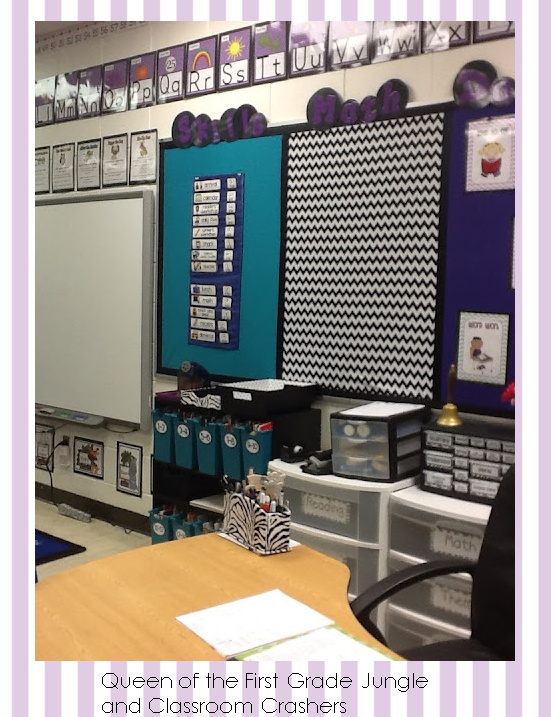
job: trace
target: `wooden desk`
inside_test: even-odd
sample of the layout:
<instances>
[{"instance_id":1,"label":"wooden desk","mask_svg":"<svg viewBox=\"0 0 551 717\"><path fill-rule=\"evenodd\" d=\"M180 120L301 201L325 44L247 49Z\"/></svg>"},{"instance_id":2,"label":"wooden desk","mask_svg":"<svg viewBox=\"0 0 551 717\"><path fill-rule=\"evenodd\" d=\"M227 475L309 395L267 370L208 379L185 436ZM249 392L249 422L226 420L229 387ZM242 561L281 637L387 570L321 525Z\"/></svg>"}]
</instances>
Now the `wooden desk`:
<instances>
[{"instance_id":1,"label":"wooden desk","mask_svg":"<svg viewBox=\"0 0 551 717\"><path fill-rule=\"evenodd\" d=\"M94 561L39 581L36 588L36 660L127 661L134 660L223 660L222 656L200 638L177 621L176 616L277 588L333 619L344 630L372 644L378 644L358 623L349 608L347 594L349 571L345 565L302 544L286 554L262 557L213 534L139 548Z\"/></svg>"}]
</instances>

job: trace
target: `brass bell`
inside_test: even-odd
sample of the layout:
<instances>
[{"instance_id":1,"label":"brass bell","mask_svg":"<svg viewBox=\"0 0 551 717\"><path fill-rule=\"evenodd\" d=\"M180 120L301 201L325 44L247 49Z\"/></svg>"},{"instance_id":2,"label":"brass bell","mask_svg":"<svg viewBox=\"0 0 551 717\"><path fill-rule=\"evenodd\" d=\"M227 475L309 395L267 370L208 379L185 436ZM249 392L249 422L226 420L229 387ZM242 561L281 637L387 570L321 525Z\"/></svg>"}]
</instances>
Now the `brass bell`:
<instances>
[{"instance_id":1,"label":"brass bell","mask_svg":"<svg viewBox=\"0 0 551 717\"><path fill-rule=\"evenodd\" d=\"M453 391L457 378L456 365L452 364L448 373L448 390L447 403L443 406L441 414L437 421L437 425L452 426L457 426L462 425L463 421L459 418L457 406L453 402Z\"/></svg>"}]
</instances>

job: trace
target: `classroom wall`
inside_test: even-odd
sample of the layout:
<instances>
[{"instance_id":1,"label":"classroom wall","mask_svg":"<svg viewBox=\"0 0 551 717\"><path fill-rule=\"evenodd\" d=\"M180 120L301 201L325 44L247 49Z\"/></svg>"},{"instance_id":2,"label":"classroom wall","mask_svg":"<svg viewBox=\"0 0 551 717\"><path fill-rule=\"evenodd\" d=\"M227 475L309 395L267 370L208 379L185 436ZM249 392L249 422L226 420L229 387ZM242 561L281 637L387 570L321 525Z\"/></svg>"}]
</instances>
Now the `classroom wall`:
<instances>
[{"instance_id":1,"label":"classroom wall","mask_svg":"<svg viewBox=\"0 0 551 717\"><path fill-rule=\"evenodd\" d=\"M260 86L228 91L168 104L37 128L35 134L36 146L45 146L149 129L157 129L159 139L170 138L173 118L185 108L195 114L205 113L218 119L227 108L249 103L266 116L270 126L306 122L306 102L316 90L326 86L332 87L345 99L360 99L374 92L389 78L398 78L405 82L410 89L410 106L421 106L451 101L453 81L460 68L469 61L483 59L494 65L499 76L515 76L514 37L394 61L277 82ZM146 514L151 506L150 479L151 434L138 431L124 434L115 427L83 430L79 425L65 424L56 431L55 443L65 435L75 435L104 443L105 462L104 479L100 480L74 473L72 468L55 467L53 478L55 487L140 514ZM36 79L132 56L245 26L257 21L218 22L155 22L145 23L70 47L43 53L36 56ZM141 498L118 492L115 485L117 440L143 446L143 481ZM325 397L316 404L322 409L322 448L330 448L329 413L360 402ZM165 376L154 375L154 392L175 389L175 380ZM48 472L38 469L34 472L36 481L49 485ZM156 356L155 339L151 351Z\"/></svg>"}]
</instances>

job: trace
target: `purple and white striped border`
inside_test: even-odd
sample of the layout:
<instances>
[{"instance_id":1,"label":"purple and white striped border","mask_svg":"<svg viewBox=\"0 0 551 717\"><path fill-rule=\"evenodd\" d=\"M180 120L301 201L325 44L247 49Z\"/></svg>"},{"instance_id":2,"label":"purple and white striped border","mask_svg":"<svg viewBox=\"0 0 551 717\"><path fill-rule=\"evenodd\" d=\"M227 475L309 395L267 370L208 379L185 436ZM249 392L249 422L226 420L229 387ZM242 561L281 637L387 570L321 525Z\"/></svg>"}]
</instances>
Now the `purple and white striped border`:
<instances>
[{"instance_id":1,"label":"purple and white striped border","mask_svg":"<svg viewBox=\"0 0 551 717\"><path fill-rule=\"evenodd\" d=\"M524 238L522 256L517 256L517 350L517 410L521 410L517 438L518 478L522 480L517 509L517 557L517 593L517 644L523 657L514 663L416 663L367 666L343 663L339 671L361 680L367 669L376 675L426 674L430 689L397 693L386 690L361 690L346 697L348 714L419 717L513 717L548 713L545 678L538 683L539 664L545 677L548 625L545 553L539 554L538 544L547 545L551 536L546 510L551 493L544 480L539 484L539 469L546 457L538 444L539 424L543 430L550 390L544 381L539 385L539 356L543 364L549 329L539 317L538 305L550 306L545 286L545 269L550 267L548 243L536 240L546 218L539 206L535 182L544 188L548 171L549 140L538 128L550 104L549 89L538 76L538 67L544 63L543 49L551 13L548 5L535 6L515 0L438 2L376 0L364 4L357 0L322 2L318 0L243 0L239 3L219 0L150 0L134 3L129 0L46 0L34 3L14 2L12 9L12 88L33 80L28 31L36 20L100 21L322 19L398 19L514 19L517 24L517 89L523 112L517 112L518 143L517 222ZM25 523L31 498L29 452L22 426L30 426L29 362L30 309L29 256L33 256L29 160L32 134L30 102L19 92L17 102L12 101L12 146L17 148L11 171L12 244L11 248L12 282L12 386L17 387L17 400L12 401L12 448L14 467L11 496L12 534L12 612L13 634L11 659L12 713L22 717L96 716L111 692L101 685L101 675L112 671L120 676L185 676L193 673L242 676L248 668L237 663L34 663L30 542L31 519ZM291 690L282 679L292 670L307 674L331 674L330 663L302 665L278 663L276 672L283 677L275 690L240 689L231 698L249 700L257 706L264 697L280 700L314 698L319 690ZM229 690L205 690L204 685L194 692L194 699L228 700ZM190 692L177 687L173 693L161 694L175 700L190 699ZM275 673L268 663L259 663L257 670L262 676ZM160 696L159 690L149 689L141 695L143 700ZM327 699L345 699L345 695L335 695L327 691ZM137 699L137 691L129 689L127 699ZM20 118L30 117L27 129Z\"/></svg>"}]
</instances>

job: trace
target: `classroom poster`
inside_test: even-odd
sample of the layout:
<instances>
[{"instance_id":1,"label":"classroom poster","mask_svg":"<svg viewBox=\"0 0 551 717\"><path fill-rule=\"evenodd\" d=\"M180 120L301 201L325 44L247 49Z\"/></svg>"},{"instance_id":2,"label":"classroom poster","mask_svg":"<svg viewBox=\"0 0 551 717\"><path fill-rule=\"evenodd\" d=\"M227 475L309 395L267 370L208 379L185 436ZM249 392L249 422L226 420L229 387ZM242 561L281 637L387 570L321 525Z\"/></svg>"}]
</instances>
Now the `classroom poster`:
<instances>
[{"instance_id":1,"label":"classroom poster","mask_svg":"<svg viewBox=\"0 0 551 717\"><path fill-rule=\"evenodd\" d=\"M217 67L217 37L213 36L190 43L187 47L186 78L186 86L185 91L186 97L201 95L214 92L216 88L216 79L215 75Z\"/></svg>"},{"instance_id":2,"label":"classroom poster","mask_svg":"<svg viewBox=\"0 0 551 717\"><path fill-rule=\"evenodd\" d=\"M144 55L131 58L130 63L129 104L129 110L155 105L154 81L155 73L155 53L149 53Z\"/></svg>"},{"instance_id":3,"label":"classroom poster","mask_svg":"<svg viewBox=\"0 0 551 717\"><path fill-rule=\"evenodd\" d=\"M50 124L54 122L54 104L55 94L56 76L40 79L35 82L35 126L42 126Z\"/></svg>"},{"instance_id":4,"label":"classroom poster","mask_svg":"<svg viewBox=\"0 0 551 717\"><path fill-rule=\"evenodd\" d=\"M157 130L146 130L131 134L130 157L130 184L155 182L157 177Z\"/></svg>"},{"instance_id":5,"label":"classroom poster","mask_svg":"<svg viewBox=\"0 0 551 717\"><path fill-rule=\"evenodd\" d=\"M109 186L126 185L128 181L128 136L125 134L103 138L102 157L102 184L104 187Z\"/></svg>"},{"instance_id":6,"label":"classroom poster","mask_svg":"<svg viewBox=\"0 0 551 717\"><path fill-rule=\"evenodd\" d=\"M74 71L60 74L57 76L56 85L54 109L54 120L59 123L64 121L76 119L77 115L78 77L78 72Z\"/></svg>"},{"instance_id":7,"label":"classroom poster","mask_svg":"<svg viewBox=\"0 0 551 717\"><path fill-rule=\"evenodd\" d=\"M129 61L126 59L104 65L103 74L103 81L102 104L101 109L102 113L109 113L126 111L128 107L128 69Z\"/></svg>"},{"instance_id":8,"label":"classroom poster","mask_svg":"<svg viewBox=\"0 0 551 717\"><path fill-rule=\"evenodd\" d=\"M238 174L196 177L193 184L192 228L190 260L190 309L188 339L189 343L215 348L235 349L239 347L240 304L243 240L244 175Z\"/></svg>"},{"instance_id":9,"label":"classroom poster","mask_svg":"<svg viewBox=\"0 0 551 717\"><path fill-rule=\"evenodd\" d=\"M50 147L39 147L35 149L35 194L49 193L50 189Z\"/></svg>"},{"instance_id":10,"label":"classroom poster","mask_svg":"<svg viewBox=\"0 0 551 717\"><path fill-rule=\"evenodd\" d=\"M75 147L74 143L53 146L52 163L52 192L74 191Z\"/></svg>"},{"instance_id":11,"label":"classroom poster","mask_svg":"<svg viewBox=\"0 0 551 717\"><path fill-rule=\"evenodd\" d=\"M469 44L471 36L471 23L467 21L463 22L457 21L423 21L422 46L422 52L427 53L447 50L451 48Z\"/></svg>"},{"instance_id":12,"label":"classroom poster","mask_svg":"<svg viewBox=\"0 0 551 717\"><path fill-rule=\"evenodd\" d=\"M100 138L77 143L77 190L88 189L96 189L100 188L101 144Z\"/></svg>"},{"instance_id":13,"label":"classroom poster","mask_svg":"<svg viewBox=\"0 0 551 717\"><path fill-rule=\"evenodd\" d=\"M219 54L219 63L218 90L231 89L250 85L251 79L250 69L251 53L251 26L220 35Z\"/></svg>"},{"instance_id":14,"label":"classroom poster","mask_svg":"<svg viewBox=\"0 0 551 717\"><path fill-rule=\"evenodd\" d=\"M80 71L79 76L78 96L77 105L77 111L79 119L90 117L99 116L101 109L102 81L102 66L96 66Z\"/></svg>"},{"instance_id":15,"label":"classroom poster","mask_svg":"<svg viewBox=\"0 0 551 717\"><path fill-rule=\"evenodd\" d=\"M460 312L457 366L457 380L504 385L506 380L509 315L469 312Z\"/></svg>"},{"instance_id":16,"label":"classroom poster","mask_svg":"<svg viewBox=\"0 0 551 717\"><path fill-rule=\"evenodd\" d=\"M372 59L373 63L411 56L418 54L419 48L419 23L408 21L374 21L373 26Z\"/></svg>"},{"instance_id":17,"label":"classroom poster","mask_svg":"<svg viewBox=\"0 0 551 717\"><path fill-rule=\"evenodd\" d=\"M179 45L158 51L157 59L157 76L156 91L157 103L163 103L183 99L184 95L184 62L185 54L183 45Z\"/></svg>"},{"instance_id":18,"label":"classroom poster","mask_svg":"<svg viewBox=\"0 0 551 717\"><path fill-rule=\"evenodd\" d=\"M373 22L332 21L329 25L329 66L333 70L359 66L370 63L370 46L372 27Z\"/></svg>"},{"instance_id":19,"label":"classroom poster","mask_svg":"<svg viewBox=\"0 0 551 717\"><path fill-rule=\"evenodd\" d=\"M311 21L309 22L291 22L289 31L290 41L290 77L312 74L325 71L327 56L327 39L328 23L323 21Z\"/></svg>"},{"instance_id":20,"label":"classroom poster","mask_svg":"<svg viewBox=\"0 0 551 717\"><path fill-rule=\"evenodd\" d=\"M287 74L288 39L287 30L287 22L270 22L256 25L254 29L253 41L254 45L253 54L253 83L257 84L285 79Z\"/></svg>"}]
</instances>

